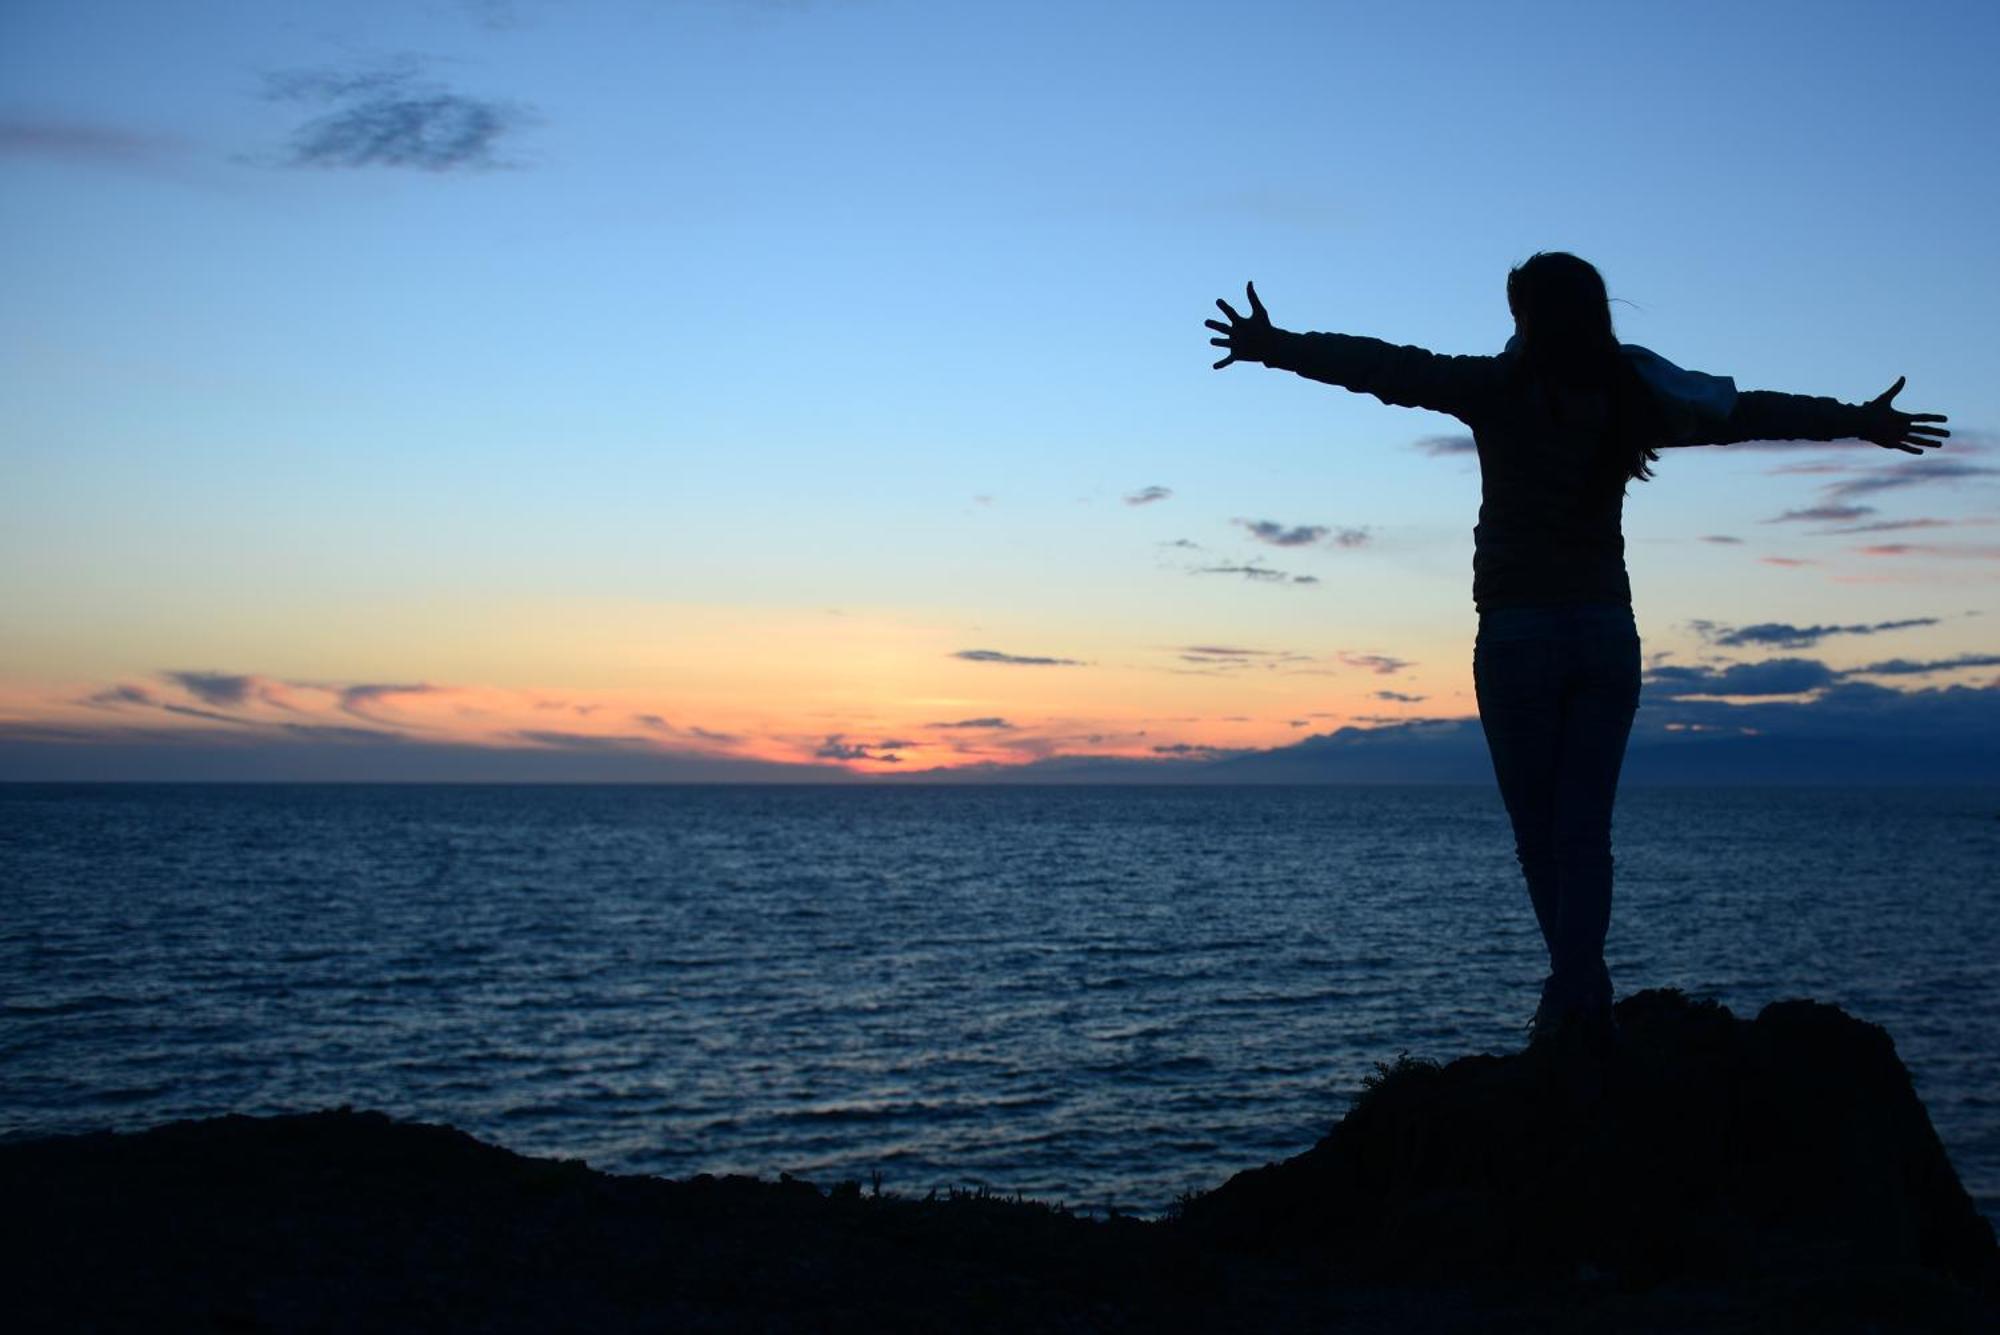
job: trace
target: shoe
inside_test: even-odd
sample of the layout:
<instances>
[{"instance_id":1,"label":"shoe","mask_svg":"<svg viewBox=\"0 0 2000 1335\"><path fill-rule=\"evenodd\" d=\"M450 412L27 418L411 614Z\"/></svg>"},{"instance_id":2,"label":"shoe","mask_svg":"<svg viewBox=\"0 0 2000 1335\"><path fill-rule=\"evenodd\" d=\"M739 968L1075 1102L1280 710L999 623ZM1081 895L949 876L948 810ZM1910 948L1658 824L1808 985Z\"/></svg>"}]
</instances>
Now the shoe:
<instances>
[{"instance_id":1,"label":"shoe","mask_svg":"<svg viewBox=\"0 0 2000 1335\"><path fill-rule=\"evenodd\" d=\"M1617 1046L1620 1035L1616 1020L1609 1007L1558 1008L1546 1005L1539 1008L1528 1025L1528 1045L1529 1049L1550 1048L1567 1055L1606 1056Z\"/></svg>"}]
</instances>

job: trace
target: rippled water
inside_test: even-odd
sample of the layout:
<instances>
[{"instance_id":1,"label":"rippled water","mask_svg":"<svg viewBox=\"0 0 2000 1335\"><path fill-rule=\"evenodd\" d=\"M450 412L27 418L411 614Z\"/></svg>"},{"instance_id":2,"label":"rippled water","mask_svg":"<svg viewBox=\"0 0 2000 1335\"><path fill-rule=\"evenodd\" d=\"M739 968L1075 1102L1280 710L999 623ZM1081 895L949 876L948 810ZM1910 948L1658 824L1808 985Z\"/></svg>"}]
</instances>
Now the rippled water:
<instances>
[{"instance_id":1,"label":"rippled water","mask_svg":"<svg viewBox=\"0 0 2000 1335\"><path fill-rule=\"evenodd\" d=\"M0 786L0 1132L16 1135L349 1103L457 1125L525 1152L578 1156L615 1171L860 1177L907 1194L975 1182L1081 1206L1151 1211L1242 1168L1303 1150L1330 1127L1378 1059L1516 1048L1539 987L1540 947L1495 793L1451 788L58 787ZM1611 967L1621 990L1675 985L1749 1015L1778 997L1813 995L1889 1028L1968 1187L1991 1218L2000 1205L2000 795L1988 790L1632 790L1621 795Z\"/></svg>"}]
</instances>

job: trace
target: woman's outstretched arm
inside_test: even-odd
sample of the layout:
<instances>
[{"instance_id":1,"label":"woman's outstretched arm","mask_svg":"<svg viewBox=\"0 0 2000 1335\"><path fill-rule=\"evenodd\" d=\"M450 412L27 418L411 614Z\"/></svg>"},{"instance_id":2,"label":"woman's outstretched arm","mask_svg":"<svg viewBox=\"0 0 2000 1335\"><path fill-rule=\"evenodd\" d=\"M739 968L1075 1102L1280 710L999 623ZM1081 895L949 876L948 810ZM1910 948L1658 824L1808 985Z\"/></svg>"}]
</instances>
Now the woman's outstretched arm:
<instances>
[{"instance_id":1,"label":"woman's outstretched arm","mask_svg":"<svg viewBox=\"0 0 2000 1335\"><path fill-rule=\"evenodd\" d=\"M1739 392L1728 419L1687 443L1694 444L1725 444L1753 440L1780 439L1825 440L1857 439L1916 455L1940 445L1950 432L1941 425L1949 419L1943 414L1903 412L1892 404L1906 382L1901 376L1886 392L1865 404L1851 405L1829 398L1765 391Z\"/></svg>"},{"instance_id":2,"label":"woman's outstretched arm","mask_svg":"<svg viewBox=\"0 0 2000 1335\"><path fill-rule=\"evenodd\" d=\"M1470 420L1498 380L1497 358L1440 355L1421 348L1394 345L1378 339L1330 333L1298 333L1274 327L1252 284L1245 287L1250 313L1244 316L1220 298L1216 303L1229 323L1209 318L1204 324L1218 335L1208 340L1227 354L1213 365L1218 370L1237 362L1254 362L1374 396L1392 405L1425 408Z\"/></svg>"}]
</instances>

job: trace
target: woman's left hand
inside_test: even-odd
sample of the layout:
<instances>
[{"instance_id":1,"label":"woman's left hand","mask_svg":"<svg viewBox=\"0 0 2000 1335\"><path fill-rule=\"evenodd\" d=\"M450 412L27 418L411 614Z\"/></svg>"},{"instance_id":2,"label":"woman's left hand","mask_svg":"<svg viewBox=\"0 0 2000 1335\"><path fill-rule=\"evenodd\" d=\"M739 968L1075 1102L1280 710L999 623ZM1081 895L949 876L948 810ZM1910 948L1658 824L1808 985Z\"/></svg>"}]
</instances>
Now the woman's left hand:
<instances>
[{"instance_id":1,"label":"woman's left hand","mask_svg":"<svg viewBox=\"0 0 2000 1335\"><path fill-rule=\"evenodd\" d=\"M1948 430L1927 423L1943 423L1949 419L1944 415L1926 413L1908 414L1893 407L1892 400L1904 387L1905 377L1900 377L1889 389L1863 406L1864 427L1859 436L1880 446L1920 455L1925 448L1936 448L1949 434Z\"/></svg>"}]
</instances>

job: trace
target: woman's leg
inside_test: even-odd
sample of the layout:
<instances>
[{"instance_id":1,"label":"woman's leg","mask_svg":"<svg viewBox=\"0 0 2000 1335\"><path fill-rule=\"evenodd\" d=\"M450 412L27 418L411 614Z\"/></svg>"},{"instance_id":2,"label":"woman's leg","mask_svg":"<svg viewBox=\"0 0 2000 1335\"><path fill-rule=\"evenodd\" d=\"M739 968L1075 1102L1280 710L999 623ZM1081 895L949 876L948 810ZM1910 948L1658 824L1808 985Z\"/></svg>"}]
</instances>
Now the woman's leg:
<instances>
[{"instance_id":1,"label":"woman's leg","mask_svg":"<svg viewBox=\"0 0 2000 1335\"><path fill-rule=\"evenodd\" d=\"M1496 777L1515 832L1516 851L1552 964L1543 999L1559 1010L1600 1010L1610 1004L1611 989L1602 954L1610 913L1612 874L1610 831L1617 779L1635 710L1639 685L1639 645L1628 608L1579 607L1554 609L1517 609L1483 617L1473 665L1480 715Z\"/></svg>"},{"instance_id":2,"label":"woman's leg","mask_svg":"<svg viewBox=\"0 0 2000 1335\"><path fill-rule=\"evenodd\" d=\"M1560 887L1556 854L1557 781L1564 729L1554 640L1514 618L1504 622L1490 614L1483 621L1474 656L1474 680L1480 720L1498 784L1514 832L1516 853L1540 929L1553 961L1560 923Z\"/></svg>"},{"instance_id":3,"label":"woman's leg","mask_svg":"<svg viewBox=\"0 0 2000 1335\"><path fill-rule=\"evenodd\" d=\"M1552 814L1558 900L1551 942L1552 969L1566 1004L1595 1011L1609 1007L1612 993L1603 955L1611 908L1613 877L1611 830L1617 783L1639 695L1640 649L1636 633L1615 626L1590 626L1570 645L1562 705L1562 721Z\"/></svg>"}]
</instances>

